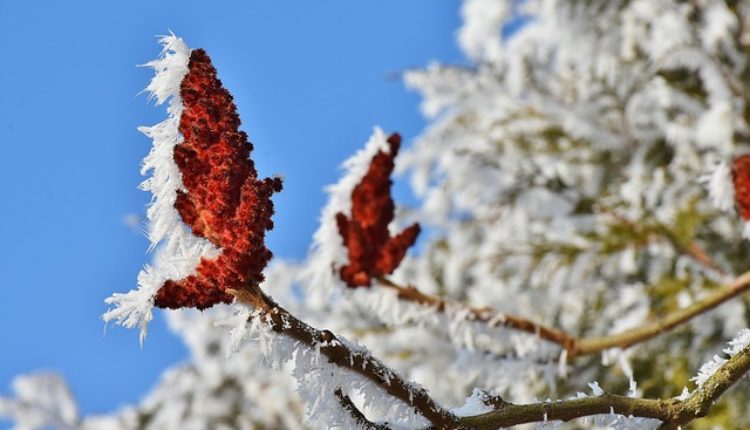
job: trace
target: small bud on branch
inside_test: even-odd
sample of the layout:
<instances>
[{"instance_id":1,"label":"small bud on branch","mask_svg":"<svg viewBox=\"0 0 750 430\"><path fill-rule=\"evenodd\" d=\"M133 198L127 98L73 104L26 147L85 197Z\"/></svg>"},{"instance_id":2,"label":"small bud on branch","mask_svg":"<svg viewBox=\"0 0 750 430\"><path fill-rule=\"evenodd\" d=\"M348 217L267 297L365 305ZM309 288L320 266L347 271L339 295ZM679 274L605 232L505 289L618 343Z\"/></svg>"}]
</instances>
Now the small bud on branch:
<instances>
[{"instance_id":1,"label":"small bud on branch","mask_svg":"<svg viewBox=\"0 0 750 430\"><path fill-rule=\"evenodd\" d=\"M394 160L398 152L401 141L400 134L394 133L388 137L389 152L378 151L372 159L367 172L360 182L354 189L351 196L352 202L351 218L340 212L335 215L339 232L348 251L349 264L340 269L340 277L350 287L370 286L372 279L392 273L398 266L404 257L407 249L414 244L420 231L420 224L414 224L395 236L391 236L387 226L394 220L394 204L390 192L392 184L390 176L394 168Z\"/></svg>"}]
</instances>

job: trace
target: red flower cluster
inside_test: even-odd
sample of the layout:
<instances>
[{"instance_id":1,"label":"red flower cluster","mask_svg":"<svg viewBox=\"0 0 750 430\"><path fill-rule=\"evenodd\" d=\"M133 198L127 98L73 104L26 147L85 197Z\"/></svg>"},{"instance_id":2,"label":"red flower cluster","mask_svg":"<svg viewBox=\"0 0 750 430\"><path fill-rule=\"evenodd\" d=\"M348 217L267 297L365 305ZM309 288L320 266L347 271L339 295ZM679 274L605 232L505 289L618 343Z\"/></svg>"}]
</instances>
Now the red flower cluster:
<instances>
[{"instance_id":1,"label":"red flower cluster","mask_svg":"<svg viewBox=\"0 0 750 430\"><path fill-rule=\"evenodd\" d=\"M750 154L745 154L735 158L732 164L732 174L735 196L735 200L740 216L746 221L750 221Z\"/></svg>"},{"instance_id":2,"label":"red flower cluster","mask_svg":"<svg viewBox=\"0 0 750 430\"><path fill-rule=\"evenodd\" d=\"M193 307L204 309L221 302L230 303L233 297L226 293L227 288L239 288L243 285L260 283L264 279L262 272L272 255L265 245L265 232L273 227L271 219L273 212L272 194L282 189L280 178L259 179L253 162L249 157L252 147L245 133L238 130L240 122L232 97L217 78L216 71L204 50L198 49L191 52L187 74L181 84L181 94L184 110L180 119L179 129L185 140L174 148L174 159L182 174L182 181L187 192L178 192L175 207L184 222L191 227L193 234L205 238L222 250L221 254L213 259L202 258L194 274L180 280L168 280L157 292L154 305L165 308Z\"/></svg>"},{"instance_id":3,"label":"red flower cluster","mask_svg":"<svg viewBox=\"0 0 750 430\"><path fill-rule=\"evenodd\" d=\"M387 140L390 147L390 153L379 151L373 158L366 174L352 192L352 214L350 219L342 213L337 213L336 218L339 232L348 251L349 264L340 269L340 277L350 287L370 286L372 279L392 273L398 266L405 255L406 251L415 241L420 231L420 226L415 223L396 236L390 237L388 226L394 218L394 205L390 191L392 183L390 176L394 167L394 160L398 152L401 141L399 134L393 133Z\"/></svg>"}]
</instances>

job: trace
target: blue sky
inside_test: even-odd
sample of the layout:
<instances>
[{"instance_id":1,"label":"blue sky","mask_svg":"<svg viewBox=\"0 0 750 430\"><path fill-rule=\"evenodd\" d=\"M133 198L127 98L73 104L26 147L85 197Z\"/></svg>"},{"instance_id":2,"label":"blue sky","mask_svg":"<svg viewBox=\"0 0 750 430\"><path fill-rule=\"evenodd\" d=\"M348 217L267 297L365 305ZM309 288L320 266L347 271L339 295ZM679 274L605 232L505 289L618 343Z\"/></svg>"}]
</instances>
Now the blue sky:
<instances>
[{"instance_id":1,"label":"blue sky","mask_svg":"<svg viewBox=\"0 0 750 430\"><path fill-rule=\"evenodd\" d=\"M0 180L5 195L0 209L0 270L4 278L0 290L0 393L8 394L13 375L39 370L59 371L65 376L85 413L102 413L139 400L154 385L165 368L185 358L185 348L166 329L159 314L141 351L137 331L113 327L103 336L103 299L112 292L133 289L139 268L149 260L147 239L122 221L129 214L143 214L150 195L138 190L140 161L149 149L150 141L135 130L138 125L151 125L165 118L163 107L155 108L140 92L153 72L134 66L152 59L160 52L154 36L172 30L193 46L207 49L225 85L235 97L243 124L256 148L253 155L261 175L283 174L286 189L275 198L277 213L269 245L278 257L297 259L304 257L324 201L323 186L337 180L337 165L365 142L375 124L403 134L408 144L425 126L418 110L419 98L392 77L406 68L423 66L433 60L462 63L453 35L459 24L458 1L413 0L347 1L267 1L205 2L132 0L128 2L0 0L0 150Z\"/></svg>"}]
</instances>

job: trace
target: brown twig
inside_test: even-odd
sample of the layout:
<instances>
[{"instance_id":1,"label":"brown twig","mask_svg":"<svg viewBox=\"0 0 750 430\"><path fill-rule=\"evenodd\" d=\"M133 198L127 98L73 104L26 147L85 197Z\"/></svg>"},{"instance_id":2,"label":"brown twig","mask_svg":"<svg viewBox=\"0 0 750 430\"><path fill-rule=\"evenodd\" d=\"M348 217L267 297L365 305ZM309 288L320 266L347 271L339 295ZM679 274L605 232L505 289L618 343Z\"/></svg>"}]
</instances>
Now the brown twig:
<instances>
[{"instance_id":1,"label":"brown twig","mask_svg":"<svg viewBox=\"0 0 750 430\"><path fill-rule=\"evenodd\" d=\"M674 311L659 319L614 335L579 338L552 327L537 323L525 318L500 312L487 308L476 308L450 303L443 298L427 295L412 287L404 287L386 279L380 279L381 285L396 291L399 298L434 308L439 312L444 312L451 306L461 306L470 313L471 320L486 323L492 326L501 326L537 335L542 339L559 345L566 350L569 358L597 353L612 348L627 348L633 345L653 338L710 310L750 289L750 271L739 276L730 284L718 289L706 297L685 308Z\"/></svg>"},{"instance_id":2,"label":"brown twig","mask_svg":"<svg viewBox=\"0 0 750 430\"><path fill-rule=\"evenodd\" d=\"M485 323L493 327L501 326L534 334L545 340L558 344L566 349L572 349L578 339L558 329L538 323L522 317L498 312L487 307L479 308L471 307L450 303L445 299L425 294L413 287L401 286L386 278L379 278L381 285L396 291L399 298L408 301L435 308L439 312L445 312L449 306L459 306L464 310L468 311L472 321Z\"/></svg>"},{"instance_id":3,"label":"brown twig","mask_svg":"<svg viewBox=\"0 0 750 430\"><path fill-rule=\"evenodd\" d=\"M720 275L725 275L725 271L715 262L711 258L699 244L693 241L689 244L683 244L675 234L668 227L657 221L655 219L651 220L655 225L650 228L630 220L625 217L612 208L597 204L595 209L599 212L608 215L618 222L637 232L648 234L653 234L667 240L679 254L692 258L698 263Z\"/></svg>"},{"instance_id":4,"label":"brown twig","mask_svg":"<svg viewBox=\"0 0 750 430\"><path fill-rule=\"evenodd\" d=\"M685 400L671 399L662 400L635 398L608 394L580 399L516 405L497 398L494 403L495 411L473 416L457 417L436 403L423 388L415 388L393 371L367 352L350 348L329 331L316 329L296 318L257 288L249 288L242 291L230 291L238 300L252 305L261 312L257 315L272 326L273 330L319 350L333 364L357 373L373 382L389 394L410 405L431 422L431 429L439 430L448 429L484 430L495 429L526 423L556 420L567 421L593 415L610 414L657 419L663 422L662 429L675 429L709 413L711 407L720 396L750 370L750 345L733 356ZM334 393L342 407L361 425L370 430L389 430L389 425L372 423L364 415L339 388ZM750 280L750 271L736 280L736 285Z\"/></svg>"},{"instance_id":5,"label":"brown twig","mask_svg":"<svg viewBox=\"0 0 750 430\"><path fill-rule=\"evenodd\" d=\"M349 414L360 427L366 430L391 430L387 425L374 423L368 419L366 417L354 404L348 396L344 394L340 388L338 388L333 392L343 409L349 413Z\"/></svg>"}]
</instances>

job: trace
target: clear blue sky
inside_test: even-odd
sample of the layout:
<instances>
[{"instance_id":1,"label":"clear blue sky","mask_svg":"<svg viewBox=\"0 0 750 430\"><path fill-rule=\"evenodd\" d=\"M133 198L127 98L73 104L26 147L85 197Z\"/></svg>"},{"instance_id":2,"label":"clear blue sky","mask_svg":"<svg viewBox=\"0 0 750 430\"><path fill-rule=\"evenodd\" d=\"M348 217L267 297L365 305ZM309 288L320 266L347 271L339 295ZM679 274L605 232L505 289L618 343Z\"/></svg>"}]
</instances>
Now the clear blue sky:
<instances>
[{"instance_id":1,"label":"clear blue sky","mask_svg":"<svg viewBox=\"0 0 750 430\"><path fill-rule=\"evenodd\" d=\"M60 371L67 378L85 413L106 412L141 399L166 367L185 359L185 348L165 328L160 312L141 351L137 331L111 327L105 337L99 315L106 309L102 300L112 292L133 289L139 268L149 260L147 239L122 223L125 214L143 214L150 195L138 190L140 161L151 144L135 127L160 122L166 114L137 93L146 85L153 72L134 66L152 59L160 52L154 36L172 30L194 47L205 47L238 105L243 127L257 147L253 155L262 175L281 174L285 177L285 191L275 199L277 210L270 246L278 257L303 258L324 201L322 187L338 178L337 165L366 141L374 125L401 132L409 142L425 126L418 110L419 97L388 76L407 68L426 65L430 61L463 62L453 38L459 23L457 0L299 1L190 2L186 1L70 1L0 0L0 150L0 181L4 195L0 208L0 235L5 245L0 248L0 393L8 394L13 375L38 370Z\"/></svg>"}]
</instances>

